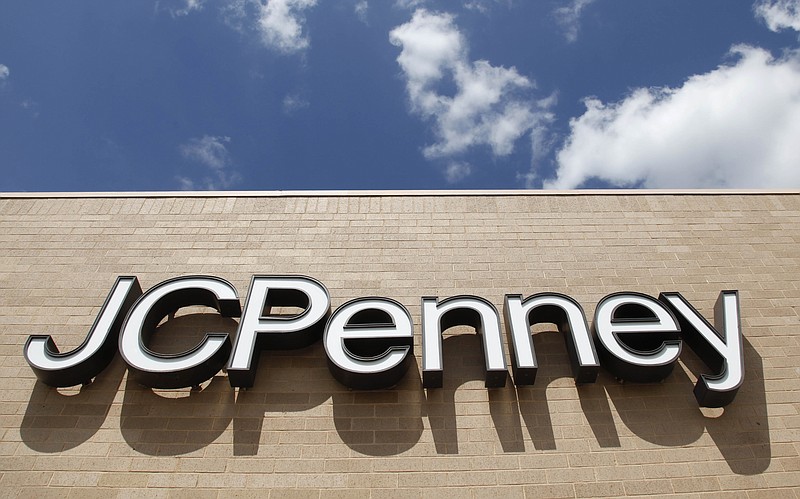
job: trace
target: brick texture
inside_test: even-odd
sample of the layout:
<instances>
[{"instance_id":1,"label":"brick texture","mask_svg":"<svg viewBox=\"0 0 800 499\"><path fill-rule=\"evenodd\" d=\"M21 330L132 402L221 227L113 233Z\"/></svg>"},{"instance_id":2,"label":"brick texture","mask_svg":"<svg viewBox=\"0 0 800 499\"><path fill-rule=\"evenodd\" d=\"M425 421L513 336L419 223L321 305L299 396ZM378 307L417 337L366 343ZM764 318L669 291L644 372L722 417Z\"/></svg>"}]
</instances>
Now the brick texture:
<instances>
[{"instance_id":1,"label":"brick texture","mask_svg":"<svg viewBox=\"0 0 800 499\"><path fill-rule=\"evenodd\" d=\"M0 493L4 497L344 497L581 497L651 495L746 497L799 497L800 460L800 194L720 194L606 194L457 195L137 196L0 196ZM321 343L296 351L263 351L254 388L243 391L232 390L223 371L197 390L150 390L129 381L120 356L88 386L54 390L37 382L21 351L29 334L50 334L63 352L80 345L118 275L137 275L144 290L172 276L213 274L234 283L243 302L252 274L302 274L317 278L329 288L334 307L359 296L386 296L404 303L414 319L416 362L396 389L364 392L348 390L331 377ZM725 409L699 409L691 391L703 365L685 348L679 366L665 382L651 385L621 384L603 370L595 384L575 387L563 341L553 326L538 326L533 334L541 369L533 387L484 389L482 344L472 330L455 327L444 340L444 388L424 391L421 386L420 297L474 294L502 307L505 293L562 292L581 302L590 320L597 302L608 293L679 291L709 319L720 290L740 290L746 378L735 401ZM235 333L237 322L192 306L165 320L149 347L161 352L180 352L196 344L208 330Z\"/></svg>"}]
</instances>

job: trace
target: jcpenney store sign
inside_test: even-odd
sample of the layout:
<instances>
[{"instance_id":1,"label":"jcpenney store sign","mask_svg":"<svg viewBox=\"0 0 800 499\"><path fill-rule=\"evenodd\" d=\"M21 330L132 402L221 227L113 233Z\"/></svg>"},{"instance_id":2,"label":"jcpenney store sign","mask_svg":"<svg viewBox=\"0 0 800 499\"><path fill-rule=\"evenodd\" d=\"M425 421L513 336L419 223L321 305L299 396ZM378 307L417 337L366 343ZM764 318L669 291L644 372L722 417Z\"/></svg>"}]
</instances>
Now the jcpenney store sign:
<instances>
[{"instance_id":1,"label":"jcpenney store sign","mask_svg":"<svg viewBox=\"0 0 800 499\"><path fill-rule=\"evenodd\" d=\"M300 349L322 338L332 376L345 385L359 390L394 387L406 373L413 353L414 325L407 309L395 300L382 297L361 297L347 302L331 313L330 293L321 282L306 276L254 275L242 310L237 290L231 283L213 276L187 276L166 280L143 294L136 276L119 276L84 342L73 351L61 353L49 335L30 335L24 347L24 356L39 380L50 386L63 387L87 383L108 366L118 349L136 381L151 388L178 388L199 385L226 367L231 387L252 387L261 349ZM715 309L714 327L678 292L661 293L658 298L631 292L613 293L600 300L590 329L582 306L569 296L556 293L539 293L525 298L511 293L505 296L503 311L515 385L533 385L538 366L530 329L534 323L555 323L564 337L576 383L594 383L601 365L619 379L637 382L656 382L669 376L678 360L684 342L705 362L712 374L700 374L693 393L701 407L721 407L733 401L744 375L738 291L721 291ZM508 377L499 314L494 305L481 297L462 295L441 300L436 297L422 297L422 379L425 389L443 386L442 331L457 325L473 326L482 336L486 367L486 387L503 387ZM210 306L226 317L240 317L237 334L233 340L225 333L208 332L198 345L181 354L162 354L149 350L146 343L164 317L182 307L197 305ZM299 307L303 312L292 316L268 314L272 307Z\"/></svg>"}]
</instances>

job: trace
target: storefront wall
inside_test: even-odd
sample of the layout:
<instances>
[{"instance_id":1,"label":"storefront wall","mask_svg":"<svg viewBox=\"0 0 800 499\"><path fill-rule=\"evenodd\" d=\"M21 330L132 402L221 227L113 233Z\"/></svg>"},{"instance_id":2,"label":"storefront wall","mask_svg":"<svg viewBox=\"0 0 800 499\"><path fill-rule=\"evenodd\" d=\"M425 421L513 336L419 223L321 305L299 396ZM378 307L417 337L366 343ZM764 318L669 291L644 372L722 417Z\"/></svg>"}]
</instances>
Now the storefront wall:
<instances>
[{"instance_id":1,"label":"storefront wall","mask_svg":"<svg viewBox=\"0 0 800 499\"><path fill-rule=\"evenodd\" d=\"M751 498L764 493L796 498L800 480L800 193L611 192L605 193L295 193L123 195L0 195L0 492L7 497L173 496L210 497L369 497L583 497L713 493ZM29 334L50 334L62 352L81 344L118 275L136 275L144 290L177 275L214 275L232 282L244 302L253 274L311 276L329 289L333 309L358 296L390 297L409 309L414 323L416 360L395 389L353 391L333 379L321 341L300 350L263 351L253 388L232 389L223 370L198 389L152 390L129 380L120 355L90 385L57 389L38 383L21 350ZM575 386L563 337L552 324L533 327L539 369L535 385L485 389L483 343L470 327L457 327L445 332L443 388L421 388L421 296L470 295L486 298L502 313L505 294L564 293L581 303L591 323L596 303L611 292L632 291L654 296L677 290L713 323L713 305L722 290L739 290L746 378L734 401L723 409L700 408L692 392L698 374L710 372L690 349L684 348L679 366L662 384L621 383L602 368L595 384ZM149 345L156 352L181 352L195 345L209 331L236 333L237 321L195 306L167 318Z\"/></svg>"}]
</instances>

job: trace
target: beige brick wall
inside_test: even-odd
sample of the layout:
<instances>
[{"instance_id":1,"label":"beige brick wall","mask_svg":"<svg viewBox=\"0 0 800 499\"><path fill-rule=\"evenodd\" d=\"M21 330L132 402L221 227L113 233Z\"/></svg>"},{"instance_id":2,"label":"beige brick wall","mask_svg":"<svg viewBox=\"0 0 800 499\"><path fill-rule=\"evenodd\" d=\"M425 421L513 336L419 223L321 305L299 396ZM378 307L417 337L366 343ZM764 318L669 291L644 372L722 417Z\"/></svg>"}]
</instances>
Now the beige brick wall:
<instances>
[{"instance_id":1,"label":"beige brick wall","mask_svg":"<svg viewBox=\"0 0 800 499\"><path fill-rule=\"evenodd\" d=\"M582 497L663 494L747 497L797 497L800 486L800 194L678 194L633 192L628 194L390 195L46 197L0 196L0 492L5 497L341 497ZM349 391L331 378L321 344L301 350L263 353L254 389L236 392L221 372L200 391L153 391L128 381L120 356L90 386L56 390L37 383L21 352L28 334L51 333L63 352L81 343L117 276L137 274L144 290L174 275L212 274L233 282L244 300L252 273L307 274L326 283L335 306L355 297L374 295L396 298L411 311L415 324L417 361L398 388L373 392ZM722 410L699 409L691 391L701 363L685 348L680 367L661 385L619 384L604 370L594 385L575 387L561 336L551 327L538 327L535 342L541 366L534 387L484 389L480 339L467 330L444 340L445 387L427 392L421 388L420 296L476 294L502 308L504 293L563 292L579 300L590 318L599 299L615 291L679 291L708 318L722 289L740 290L745 346L746 381L733 404ZM166 352L193 344L210 328L234 333L236 322L188 308L163 325L152 347Z\"/></svg>"}]
</instances>

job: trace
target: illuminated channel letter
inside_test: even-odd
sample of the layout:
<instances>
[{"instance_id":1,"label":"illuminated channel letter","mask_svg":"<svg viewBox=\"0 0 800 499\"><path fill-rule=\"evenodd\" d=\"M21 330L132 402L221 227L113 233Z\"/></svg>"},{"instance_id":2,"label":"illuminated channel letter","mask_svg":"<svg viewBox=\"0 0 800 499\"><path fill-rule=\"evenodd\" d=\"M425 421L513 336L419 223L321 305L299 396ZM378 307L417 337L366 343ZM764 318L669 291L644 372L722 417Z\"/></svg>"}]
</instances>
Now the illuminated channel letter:
<instances>
[{"instance_id":1,"label":"illuminated channel letter","mask_svg":"<svg viewBox=\"0 0 800 499\"><path fill-rule=\"evenodd\" d=\"M659 299L666 304L677 317L681 327L683 339L708 367L716 373L711 375L701 374L693 391L700 407L722 407L732 402L744 379L744 364L738 291L722 291L717 300L714 310L716 330L679 292L661 293Z\"/></svg>"},{"instance_id":2,"label":"illuminated channel letter","mask_svg":"<svg viewBox=\"0 0 800 499\"><path fill-rule=\"evenodd\" d=\"M482 336L486 366L485 387L490 388L505 386L508 375L500 330L499 314L493 305L482 298L474 296L454 296L438 302L437 297L422 297L422 316L423 328L422 335L423 385L426 389L443 387L442 332L452 326L461 325L471 326Z\"/></svg>"},{"instance_id":3,"label":"illuminated channel letter","mask_svg":"<svg viewBox=\"0 0 800 499\"><path fill-rule=\"evenodd\" d=\"M292 349L305 347L317 341L322 335L326 320L330 313L330 297L327 289L322 283L312 278L303 276L277 276L255 275L253 276L228 367L229 381L232 387L252 387L254 382L259 358L258 351L265 348L282 349ZM272 307L295 307L304 309L301 313L294 315L269 315Z\"/></svg>"},{"instance_id":4,"label":"illuminated channel letter","mask_svg":"<svg viewBox=\"0 0 800 499\"><path fill-rule=\"evenodd\" d=\"M110 364L116 352L119 333L126 315L133 304L142 293L138 280L135 276L119 276L116 281L87 336L80 346L69 352L60 353L55 343L50 335L33 335L28 338L23 350L25 359L41 382L52 387L69 387L89 382Z\"/></svg>"},{"instance_id":5,"label":"illuminated channel letter","mask_svg":"<svg viewBox=\"0 0 800 499\"><path fill-rule=\"evenodd\" d=\"M534 383L538 367L530 329L533 324L544 323L554 323L563 336L570 360L574 377L576 383L595 383L600 365L589 331L584 311L578 303L570 297L559 293L540 293L531 296L523 301L521 295L506 295L504 309L506 330L511 349L513 378L516 385L530 385Z\"/></svg>"},{"instance_id":6,"label":"illuminated channel letter","mask_svg":"<svg viewBox=\"0 0 800 499\"><path fill-rule=\"evenodd\" d=\"M665 379L672 371L681 351L680 329L674 316L663 304L649 296L637 293L614 293L603 298L597 305L593 326L596 338L596 345L604 367L619 379L640 382L655 382Z\"/></svg>"},{"instance_id":7,"label":"illuminated channel letter","mask_svg":"<svg viewBox=\"0 0 800 499\"><path fill-rule=\"evenodd\" d=\"M406 372L409 364L409 355L413 347L413 328L411 316L406 308L398 302L385 298L370 298L366 297L352 300L344 304L334 312L327 324L324 335L324 344L331 373L340 382L349 387L359 389L374 389L391 387L398 383Z\"/></svg>"},{"instance_id":8,"label":"illuminated channel letter","mask_svg":"<svg viewBox=\"0 0 800 499\"><path fill-rule=\"evenodd\" d=\"M212 377L223 368L231 349L230 340L227 333L207 333L201 343L186 352L178 354L159 354L148 349L146 343L155 331L158 324L164 317L182 307L200 305L212 307L225 317L239 317L241 309L236 289L227 281L213 276L187 276L166 280L147 291L136 303L127 318L119 339L119 350L128 365L134 380L150 388L177 388L195 386Z\"/></svg>"}]
</instances>

